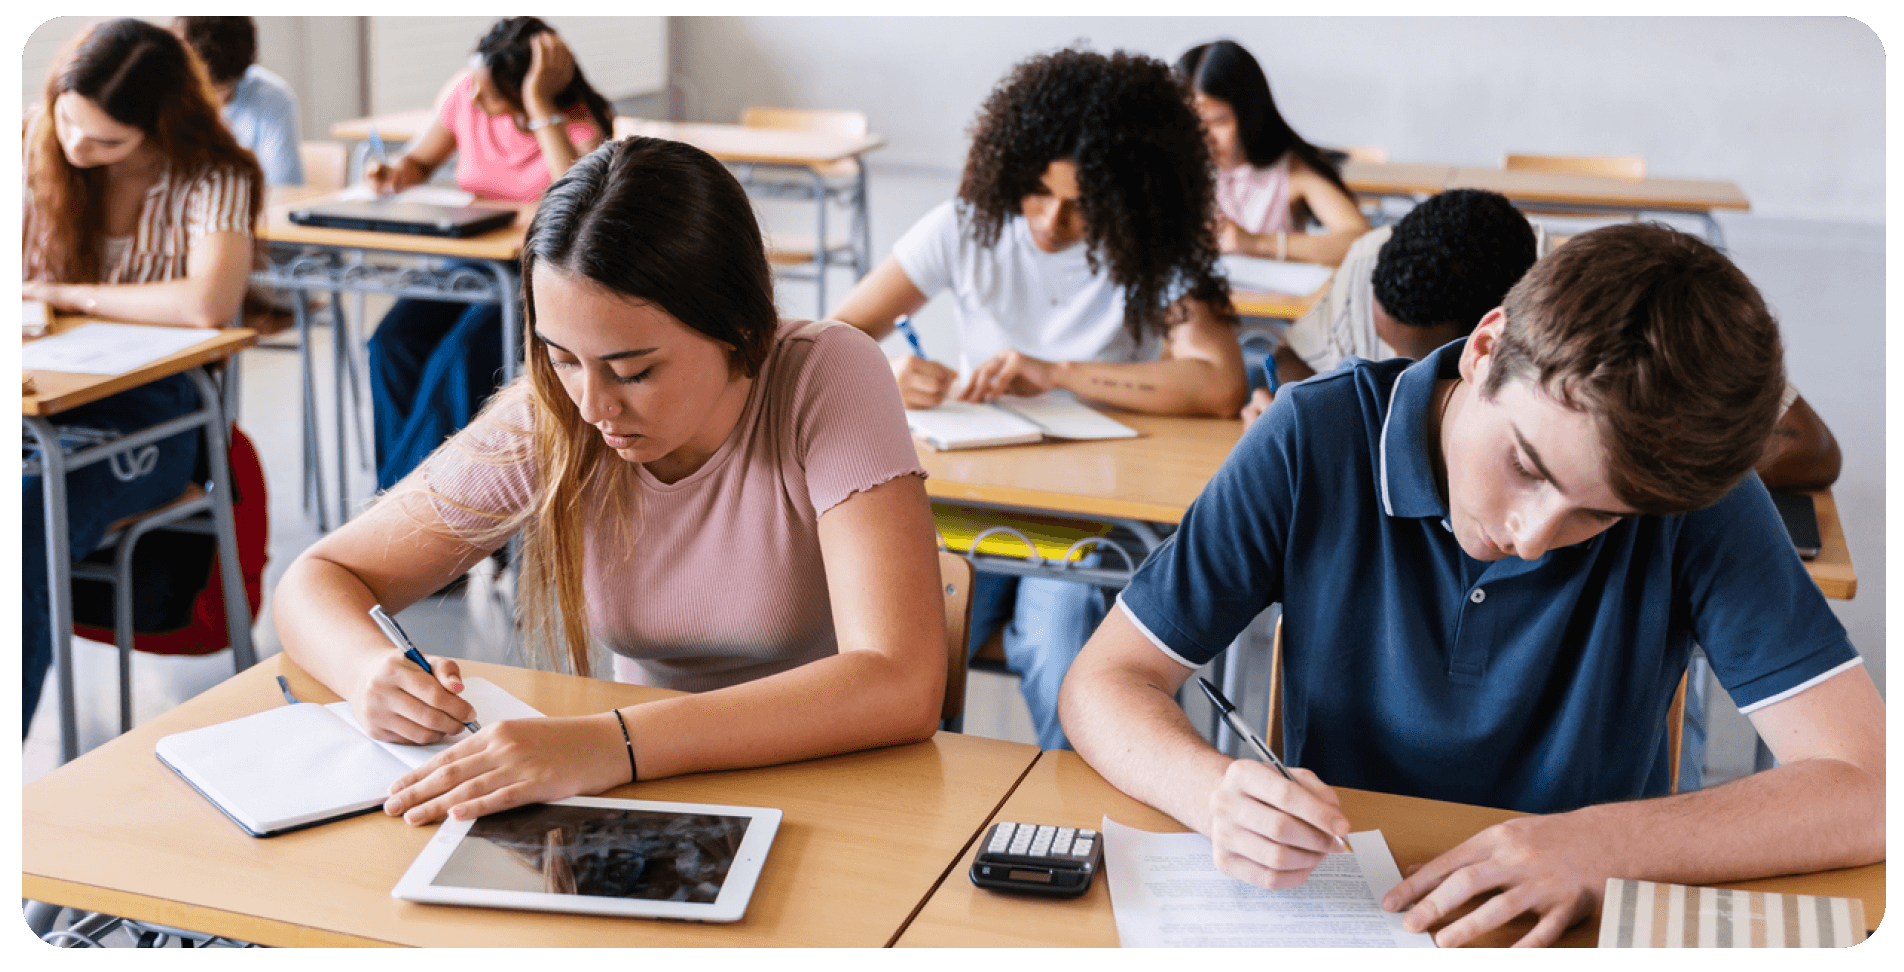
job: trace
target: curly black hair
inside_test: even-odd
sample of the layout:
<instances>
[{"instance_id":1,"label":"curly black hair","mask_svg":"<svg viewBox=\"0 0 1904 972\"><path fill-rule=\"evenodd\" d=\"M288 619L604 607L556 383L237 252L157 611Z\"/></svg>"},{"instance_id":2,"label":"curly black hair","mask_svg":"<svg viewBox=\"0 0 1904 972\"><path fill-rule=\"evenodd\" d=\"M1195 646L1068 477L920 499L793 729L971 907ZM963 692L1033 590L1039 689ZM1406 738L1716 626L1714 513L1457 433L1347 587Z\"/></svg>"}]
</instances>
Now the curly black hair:
<instances>
[{"instance_id":1,"label":"curly black hair","mask_svg":"<svg viewBox=\"0 0 1904 972\"><path fill-rule=\"evenodd\" d=\"M1500 304L1508 291L1536 261L1536 238L1526 218L1501 194L1477 189L1448 190L1418 205L1394 225L1391 237L1380 249L1372 276L1374 297L1394 321L1418 328L1452 324L1470 329L1488 312Z\"/></svg>"},{"instance_id":2,"label":"curly black hair","mask_svg":"<svg viewBox=\"0 0 1904 972\"><path fill-rule=\"evenodd\" d=\"M1068 49L1022 61L989 95L971 129L972 143L957 196L968 206L971 229L980 246L993 246L1010 217L1021 215L1022 197L1041 191L1041 180L1050 163L1065 159L1077 165L1089 265L1095 272L1107 261L1110 278L1125 290L1125 325L1140 340L1148 329L1166 330L1167 297L1187 284L1187 294L1207 304L1222 321L1235 323L1228 284L1217 269L1218 249L1210 215L1215 212L1213 165L1187 88L1165 62L1139 54Z\"/></svg>"},{"instance_id":3,"label":"curly black hair","mask_svg":"<svg viewBox=\"0 0 1904 972\"><path fill-rule=\"evenodd\" d=\"M519 110L523 108L521 88L533 59L530 43L533 37L544 32L553 32L553 28L538 18L529 16L502 18L497 20L479 41L474 53L479 56L497 90L510 105ZM578 103L583 104L604 141L613 138L614 108L587 80L578 61L569 85L555 95L554 106L565 111Z\"/></svg>"}]
</instances>

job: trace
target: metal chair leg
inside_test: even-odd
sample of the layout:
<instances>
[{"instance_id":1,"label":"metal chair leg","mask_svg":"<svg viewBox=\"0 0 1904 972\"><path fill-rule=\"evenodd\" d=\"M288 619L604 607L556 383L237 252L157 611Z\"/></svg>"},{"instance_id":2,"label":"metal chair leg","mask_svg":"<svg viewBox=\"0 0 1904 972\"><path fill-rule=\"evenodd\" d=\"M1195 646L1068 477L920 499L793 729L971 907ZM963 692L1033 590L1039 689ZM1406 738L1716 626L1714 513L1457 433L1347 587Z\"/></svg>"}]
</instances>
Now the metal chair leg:
<instances>
[{"instance_id":1,"label":"metal chair leg","mask_svg":"<svg viewBox=\"0 0 1904 972\"><path fill-rule=\"evenodd\" d=\"M213 497L212 512L216 534L223 596L226 610L228 633L235 669L242 672L252 666L256 660L251 638L252 620L238 555L233 502L234 496L229 461L229 439L227 426L220 422L215 422L206 428L206 440L211 453L208 464L211 468ZM193 371L192 375L206 401L217 407L216 388L200 371Z\"/></svg>"}]
</instances>

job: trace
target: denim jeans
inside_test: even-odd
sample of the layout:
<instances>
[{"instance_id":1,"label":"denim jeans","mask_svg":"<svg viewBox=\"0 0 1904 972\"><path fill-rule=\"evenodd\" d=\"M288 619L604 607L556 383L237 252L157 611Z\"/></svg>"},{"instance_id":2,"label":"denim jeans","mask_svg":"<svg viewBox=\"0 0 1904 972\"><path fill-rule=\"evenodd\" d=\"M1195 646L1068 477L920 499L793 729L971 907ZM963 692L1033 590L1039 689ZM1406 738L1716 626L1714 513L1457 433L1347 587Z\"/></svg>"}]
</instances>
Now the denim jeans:
<instances>
[{"instance_id":1,"label":"denim jeans","mask_svg":"<svg viewBox=\"0 0 1904 972\"><path fill-rule=\"evenodd\" d=\"M401 298L387 313L368 342L378 488L388 490L423 461L441 443L468 424L499 383L502 366L501 309L495 304L469 304Z\"/></svg>"},{"instance_id":2,"label":"denim jeans","mask_svg":"<svg viewBox=\"0 0 1904 972\"><path fill-rule=\"evenodd\" d=\"M190 481L199 456L200 434L194 429L68 473L66 482L68 534L71 559L75 561L97 549L109 525L121 519L157 507L179 497ZM52 645L43 482L41 475L23 476L22 512L23 736L31 723L53 655ZM175 375L59 414L62 441L74 448L119 437L194 411L200 406L196 389L187 375ZM38 456L29 436L26 454Z\"/></svg>"},{"instance_id":3,"label":"denim jeans","mask_svg":"<svg viewBox=\"0 0 1904 972\"><path fill-rule=\"evenodd\" d=\"M975 652L1002 624L1004 649L1009 669L1020 677L1020 688L1031 714L1041 749L1070 749L1058 718L1057 704L1060 687L1068 669L1107 612L1108 603L1102 589L1090 584L1045 578L979 573L974 583L968 652Z\"/></svg>"}]
</instances>

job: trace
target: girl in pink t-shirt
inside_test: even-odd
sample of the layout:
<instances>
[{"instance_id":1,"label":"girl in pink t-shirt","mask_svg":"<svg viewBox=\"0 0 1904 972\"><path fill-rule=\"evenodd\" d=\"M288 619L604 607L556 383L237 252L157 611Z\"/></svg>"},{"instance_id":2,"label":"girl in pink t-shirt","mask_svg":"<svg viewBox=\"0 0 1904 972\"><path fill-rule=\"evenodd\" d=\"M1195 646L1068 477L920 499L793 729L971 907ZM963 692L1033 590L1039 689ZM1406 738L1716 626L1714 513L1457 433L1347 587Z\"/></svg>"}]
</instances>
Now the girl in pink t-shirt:
<instances>
[{"instance_id":1,"label":"girl in pink t-shirt","mask_svg":"<svg viewBox=\"0 0 1904 972\"><path fill-rule=\"evenodd\" d=\"M1316 148L1296 134L1278 112L1261 67L1244 48L1228 40L1195 46L1179 58L1175 68L1189 81L1216 165L1220 248L1227 253L1336 265L1369 226L1332 163ZM1306 229L1312 218L1323 226L1323 232L1311 234Z\"/></svg>"},{"instance_id":2,"label":"girl in pink t-shirt","mask_svg":"<svg viewBox=\"0 0 1904 972\"><path fill-rule=\"evenodd\" d=\"M744 190L715 158L683 143L640 137L604 146L577 163L547 191L523 250L528 373L371 509L310 547L286 572L273 607L287 654L347 700L375 739L437 743L472 718L454 660L432 657L432 676L396 651L366 615L373 604L396 612L434 591L514 536L522 539L518 604L526 646L558 667L589 674L591 643L606 645L621 679L696 692L602 713L486 724L401 780L385 809L414 823L481 814L681 773L766 764L925 739L934 732L944 691L945 647L934 524L897 390L876 343L846 323L778 322L760 233Z\"/></svg>"},{"instance_id":3,"label":"girl in pink t-shirt","mask_svg":"<svg viewBox=\"0 0 1904 972\"><path fill-rule=\"evenodd\" d=\"M424 182L452 152L457 156L457 185L481 197L517 202L533 201L580 156L592 150L612 133L613 109L591 86L558 35L537 17L500 19L478 44L468 68L452 77L439 94L435 118L397 160L367 164L366 180L382 193ZM399 300L379 324L369 343L378 487L393 486L445 438L464 426L494 389L501 363L501 310L494 305L408 299Z\"/></svg>"}]
</instances>

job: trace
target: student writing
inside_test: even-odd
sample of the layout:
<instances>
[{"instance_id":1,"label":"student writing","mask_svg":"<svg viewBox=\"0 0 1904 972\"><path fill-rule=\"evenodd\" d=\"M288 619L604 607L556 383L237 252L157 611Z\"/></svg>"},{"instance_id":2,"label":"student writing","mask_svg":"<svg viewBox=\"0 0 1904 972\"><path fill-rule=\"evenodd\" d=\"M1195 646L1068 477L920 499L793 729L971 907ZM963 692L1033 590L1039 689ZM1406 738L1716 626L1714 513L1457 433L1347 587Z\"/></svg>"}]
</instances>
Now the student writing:
<instances>
[{"instance_id":1,"label":"student writing","mask_svg":"<svg viewBox=\"0 0 1904 972\"><path fill-rule=\"evenodd\" d=\"M99 23L76 39L51 70L39 109L26 121L23 295L62 310L137 322L216 328L230 323L240 307L253 257L253 232L263 196L259 165L221 123L204 69L176 36L141 20L119 19ZM97 548L110 523L168 502L185 491L198 457L199 436L193 431L139 449L124 463L101 462L67 475L67 517L71 555L79 558ZM22 516L23 716L29 726L52 655L41 477L23 478ZM178 374L60 413L61 436L83 444L101 442L195 411L200 403L190 379Z\"/></svg>"},{"instance_id":2,"label":"student writing","mask_svg":"<svg viewBox=\"0 0 1904 972\"><path fill-rule=\"evenodd\" d=\"M930 408L953 396L969 402L1062 389L1097 402L1150 413L1232 415L1247 391L1227 285L1216 270L1209 155L1186 93L1164 63L1140 55L1066 50L1025 60L994 89L979 112L957 199L934 208L895 244L893 253L857 286L831 316L883 339L901 315L915 314L934 294L951 291L967 383L955 389L958 371L911 354L891 363L907 407ZM973 646L1005 624L1004 645L1046 749L1064 746L1054 704L1063 673L1105 608L1096 588L1064 581L982 575L974 591Z\"/></svg>"},{"instance_id":3,"label":"student writing","mask_svg":"<svg viewBox=\"0 0 1904 972\"><path fill-rule=\"evenodd\" d=\"M528 372L369 511L313 545L290 567L276 592L275 615L290 657L348 700L376 739L436 742L471 717L453 659L431 657L431 677L393 648L365 613L375 603L394 613L430 593L514 536L522 538L520 601L524 636L545 663L589 674L591 642L611 650L617 679L698 693L581 717L494 722L403 779L385 809L416 823L481 813L679 773L771 763L921 739L935 731L944 686L943 619L929 506L896 391L876 344L844 324L776 320L767 258L748 198L730 173L707 153L673 141L638 138L608 144L578 162L548 190L529 229L523 261Z\"/></svg>"},{"instance_id":4,"label":"student writing","mask_svg":"<svg viewBox=\"0 0 1904 972\"><path fill-rule=\"evenodd\" d=\"M366 179L381 192L398 191L424 182L454 152L458 187L482 197L513 202L531 202L576 160L612 136L613 108L588 82L560 37L537 17L499 19L478 43L468 68L455 74L440 91L431 123L395 161L366 164ZM395 303L368 342L379 489L388 489L449 435L464 426L496 386L501 368L501 312L497 306L404 298Z\"/></svg>"},{"instance_id":5,"label":"student writing","mask_svg":"<svg viewBox=\"0 0 1904 972\"><path fill-rule=\"evenodd\" d=\"M1223 252L1332 265L1339 263L1352 243L1370 227L1332 161L1294 132L1277 109L1263 71L1248 51L1231 41L1218 41L1190 48L1175 64L1194 89L1195 106L1205 130L1217 171L1219 242ZM1312 218L1323 226L1323 233L1308 233L1306 228Z\"/></svg>"},{"instance_id":6,"label":"student writing","mask_svg":"<svg viewBox=\"0 0 1904 972\"><path fill-rule=\"evenodd\" d=\"M1620 224L1581 234L1536 264L1468 336L1417 361L1360 362L1292 387L1248 431L1167 544L1145 563L1075 664L1060 701L1066 729L1084 757L1117 786L1210 836L1220 870L1268 888L1299 885L1349 823L1327 783L1535 813L1482 831L1406 878L1383 901L1413 931L1435 928L1439 945L1458 945L1528 911L1539 917L1523 944L1546 944L1596 908L1608 876L1697 884L1864 864L1884 857L1884 707L1856 652L1794 552L1765 490L1751 471L1776 418L1784 378L1778 327L1747 278L1708 244L1658 225ZM1171 692L1270 602L1283 604L1284 755L1298 781L1212 750L1187 723ZM1667 797L1666 713L1696 637L1720 679L1782 765L1720 787ZM1468 900L1493 892L1471 915L1445 920Z\"/></svg>"}]
</instances>

